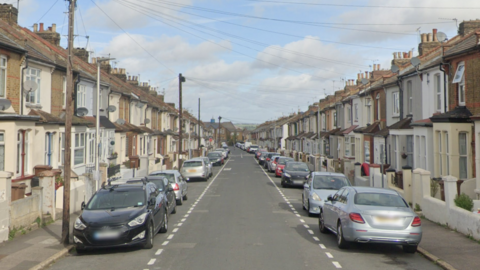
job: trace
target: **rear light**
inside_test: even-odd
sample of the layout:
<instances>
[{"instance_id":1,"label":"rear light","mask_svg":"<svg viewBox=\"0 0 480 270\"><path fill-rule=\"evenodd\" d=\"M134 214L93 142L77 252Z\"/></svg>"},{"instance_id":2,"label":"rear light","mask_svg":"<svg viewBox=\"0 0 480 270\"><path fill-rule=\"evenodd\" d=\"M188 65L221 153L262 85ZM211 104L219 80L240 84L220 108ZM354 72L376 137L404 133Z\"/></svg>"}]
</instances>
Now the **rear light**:
<instances>
[{"instance_id":1,"label":"rear light","mask_svg":"<svg viewBox=\"0 0 480 270\"><path fill-rule=\"evenodd\" d=\"M413 227L417 227L421 226L421 220L417 215L413 220L411 226Z\"/></svg>"},{"instance_id":2,"label":"rear light","mask_svg":"<svg viewBox=\"0 0 480 270\"><path fill-rule=\"evenodd\" d=\"M174 186L173 187L173 188L175 191L179 190L179 186L176 182Z\"/></svg>"},{"instance_id":3,"label":"rear light","mask_svg":"<svg viewBox=\"0 0 480 270\"><path fill-rule=\"evenodd\" d=\"M350 213L349 216L352 221L358 223L364 224L365 222L360 214L356 213Z\"/></svg>"}]
</instances>

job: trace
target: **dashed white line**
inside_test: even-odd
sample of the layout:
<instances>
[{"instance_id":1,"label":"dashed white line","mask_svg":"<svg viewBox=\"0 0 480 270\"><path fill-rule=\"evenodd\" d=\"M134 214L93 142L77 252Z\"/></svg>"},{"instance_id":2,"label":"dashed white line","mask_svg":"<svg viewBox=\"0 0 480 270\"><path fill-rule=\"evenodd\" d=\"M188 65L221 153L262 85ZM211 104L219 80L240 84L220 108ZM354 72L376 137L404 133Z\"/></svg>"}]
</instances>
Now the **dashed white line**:
<instances>
[{"instance_id":1,"label":"dashed white line","mask_svg":"<svg viewBox=\"0 0 480 270\"><path fill-rule=\"evenodd\" d=\"M189 215L187 214L183 217L187 218Z\"/></svg>"},{"instance_id":2,"label":"dashed white line","mask_svg":"<svg viewBox=\"0 0 480 270\"><path fill-rule=\"evenodd\" d=\"M301 223L305 223L305 220L301 219L300 220Z\"/></svg>"},{"instance_id":3,"label":"dashed white line","mask_svg":"<svg viewBox=\"0 0 480 270\"><path fill-rule=\"evenodd\" d=\"M174 228L172 232L175 233L179 230L179 228L175 228L175 230Z\"/></svg>"},{"instance_id":4,"label":"dashed white line","mask_svg":"<svg viewBox=\"0 0 480 270\"><path fill-rule=\"evenodd\" d=\"M319 238L314 236L313 239L316 241L320 241Z\"/></svg>"},{"instance_id":5,"label":"dashed white line","mask_svg":"<svg viewBox=\"0 0 480 270\"><path fill-rule=\"evenodd\" d=\"M310 228L309 225L305 224L303 224L305 228L308 228L306 229Z\"/></svg>"},{"instance_id":6,"label":"dashed white line","mask_svg":"<svg viewBox=\"0 0 480 270\"><path fill-rule=\"evenodd\" d=\"M332 262L335 267L339 269L340 268L342 268L342 266L340 265L341 264L335 261L334 261Z\"/></svg>"},{"instance_id":7,"label":"dashed white line","mask_svg":"<svg viewBox=\"0 0 480 270\"><path fill-rule=\"evenodd\" d=\"M168 245L169 241L165 241L161 244L164 246Z\"/></svg>"},{"instance_id":8,"label":"dashed white line","mask_svg":"<svg viewBox=\"0 0 480 270\"><path fill-rule=\"evenodd\" d=\"M192 211L190 210L186 213L190 214Z\"/></svg>"},{"instance_id":9,"label":"dashed white line","mask_svg":"<svg viewBox=\"0 0 480 270\"><path fill-rule=\"evenodd\" d=\"M179 227L183 225L183 223L178 223L177 226Z\"/></svg>"},{"instance_id":10,"label":"dashed white line","mask_svg":"<svg viewBox=\"0 0 480 270\"><path fill-rule=\"evenodd\" d=\"M163 251L163 249L158 249L156 253L154 254L156 255L160 255Z\"/></svg>"},{"instance_id":11,"label":"dashed white line","mask_svg":"<svg viewBox=\"0 0 480 270\"><path fill-rule=\"evenodd\" d=\"M313 235L314 234L313 230L308 230L308 233Z\"/></svg>"},{"instance_id":12,"label":"dashed white line","mask_svg":"<svg viewBox=\"0 0 480 270\"><path fill-rule=\"evenodd\" d=\"M173 239L174 235L175 234L171 234L166 238L169 240Z\"/></svg>"},{"instance_id":13,"label":"dashed white line","mask_svg":"<svg viewBox=\"0 0 480 270\"><path fill-rule=\"evenodd\" d=\"M156 259L150 259L150 261L146 264L149 265L153 265L155 263Z\"/></svg>"},{"instance_id":14,"label":"dashed white line","mask_svg":"<svg viewBox=\"0 0 480 270\"><path fill-rule=\"evenodd\" d=\"M186 220L186 218L184 218L180 221L183 222L187 221Z\"/></svg>"},{"instance_id":15,"label":"dashed white line","mask_svg":"<svg viewBox=\"0 0 480 270\"><path fill-rule=\"evenodd\" d=\"M296 214L297 217L302 217L298 214Z\"/></svg>"},{"instance_id":16,"label":"dashed white line","mask_svg":"<svg viewBox=\"0 0 480 270\"><path fill-rule=\"evenodd\" d=\"M323 244L319 244L320 248L322 249L326 249L326 248Z\"/></svg>"},{"instance_id":17,"label":"dashed white line","mask_svg":"<svg viewBox=\"0 0 480 270\"><path fill-rule=\"evenodd\" d=\"M333 255L329 252L325 252L326 256L331 259L333 258Z\"/></svg>"}]
</instances>

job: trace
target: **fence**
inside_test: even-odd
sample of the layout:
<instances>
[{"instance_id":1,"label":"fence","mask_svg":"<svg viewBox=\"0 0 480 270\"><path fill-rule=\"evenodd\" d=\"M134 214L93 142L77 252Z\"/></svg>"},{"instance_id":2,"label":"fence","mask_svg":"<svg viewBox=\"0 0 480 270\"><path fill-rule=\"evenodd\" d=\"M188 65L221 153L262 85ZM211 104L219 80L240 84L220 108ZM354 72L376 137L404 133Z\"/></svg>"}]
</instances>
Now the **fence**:
<instances>
[{"instance_id":1,"label":"fence","mask_svg":"<svg viewBox=\"0 0 480 270\"><path fill-rule=\"evenodd\" d=\"M108 178L112 177L120 173L120 164L116 165L108 167L107 172Z\"/></svg>"}]
</instances>

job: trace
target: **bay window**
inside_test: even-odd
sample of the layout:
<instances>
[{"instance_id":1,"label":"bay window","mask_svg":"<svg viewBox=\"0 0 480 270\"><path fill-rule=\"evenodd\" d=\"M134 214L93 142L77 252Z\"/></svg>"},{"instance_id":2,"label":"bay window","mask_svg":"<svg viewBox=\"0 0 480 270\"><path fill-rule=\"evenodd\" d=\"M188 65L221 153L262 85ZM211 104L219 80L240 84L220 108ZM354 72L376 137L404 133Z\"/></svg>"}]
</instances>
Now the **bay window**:
<instances>
[{"instance_id":1,"label":"bay window","mask_svg":"<svg viewBox=\"0 0 480 270\"><path fill-rule=\"evenodd\" d=\"M26 71L26 81L32 81L36 83L37 83L37 89L28 93L26 99L27 102L32 103L38 104L40 103L41 85L41 71L40 69L32 68L28 68Z\"/></svg>"},{"instance_id":2,"label":"bay window","mask_svg":"<svg viewBox=\"0 0 480 270\"><path fill-rule=\"evenodd\" d=\"M77 107L86 107L86 89L85 85L78 85L77 90Z\"/></svg>"},{"instance_id":3,"label":"bay window","mask_svg":"<svg viewBox=\"0 0 480 270\"><path fill-rule=\"evenodd\" d=\"M399 92L394 92L393 95L393 102L392 106L393 110L393 116L399 116L400 112L399 107Z\"/></svg>"},{"instance_id":4,"label":"bay window","mask_svg":"<svg viewBox=\"0 0 480 270\"><path fill-rule=\"evenodd\" d=\"M75 134L74 147L74 165L79 165L84 164L85 158L85 133L77 133Z\"/></svg>"},{"instance_id":5,"label":"bay window","mask_svg":"<svg viewBox=\"0 0 480 270\"><path fill-rule=\"evenodd\" d=\"M442 96L441 85L440 74L436 74L434 77L434 87L436 96L435 100L436 110L437 112L441 112L442 110Z\"/></svg>"}]
</instances>

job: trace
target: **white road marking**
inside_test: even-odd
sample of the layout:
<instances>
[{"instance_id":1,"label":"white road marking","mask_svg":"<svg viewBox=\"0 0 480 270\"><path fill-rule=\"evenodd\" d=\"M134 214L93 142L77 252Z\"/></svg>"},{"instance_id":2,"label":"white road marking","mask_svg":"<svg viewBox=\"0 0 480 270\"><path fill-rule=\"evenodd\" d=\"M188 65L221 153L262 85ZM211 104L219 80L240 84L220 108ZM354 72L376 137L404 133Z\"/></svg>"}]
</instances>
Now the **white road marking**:
<instances>
[{"instance_id":1,"label":"white road marking","mask_svg":"<svg viewBox=\"0 0 480 270\"><path fill-rule=\"evenodd\" d=\"M183 225L183 223L178 223L177 226L179 227Z\"/></svg>"},{"instance_id":2,"label":"white road marking","mask_svg":"<svg viewBox=\"0 0 480 270\"><path fill-rule=\"evenodd\" d=\"M313 239L316 241L320 241L319 238L314 236Z\"/></svg>"},{"instance_id":3,"label":"white road marking","mask_svg":"<svg viewBox=\"0 0 480 270\"><path fill-rule=\"evenodd\" d=\"M183 222L187 221L186 220L186 218L184 218L180 221Z\"/></svg>"},{"instance_id":4,"label":"white road marking","mask_svg":"<svg viewBox=\"0 0 480 270\"><path fill-rule=\"evenodd\" d=\"M298 213L294 208L293 211L295 214L299 214Z\"/></svg>"},{"instance_id":5,"label":"white road marking","mask_svg":"<svg viewBox=\"0 0 480 270\"><path fill-rule=\"evenodd\" d=\"M179 228L175 228L175 230L174 228L172 232L175 233L179 230Z\"/></svg>"},{"instance_id":6,"label":"white road marking","mask_svg":"<svg viewBox=\"0 0 480 270\"><path fill-rule=\"evenodd\" d=\"M309 227L310 229L309 225L305 224L304 223L304 227L308 229Z\"/></svg>"},{"instance_id":7,"label":"white road marking","mask_svg":"<svg viewBox=\"0 0 480 270\"><path fill-rule=\"evenodd\" d=\"M332 262L333 264L337 269L342 268L342 267L338 262L334 261Z\"/></svg>"},{"instance_id":8,"label":"white road marking","mask_svg":"<svg viewBox=\"0 0 480 270\"><path fill-rule=\"evenodd\" d=\"M153 265L155 263L156 259L150 259L150 261L146 264L149 265Z\"/></svg>"},{"instance_id":9,"label":"white road marking","mask_svg":"<svg viewBox=\"0 0 480 270\"><path fill-rule=\"evenodd\" d=\"M163 249L158 249L156 253L154 254L156 255L160 255L163 251Z\"/></svg>"},{"instance_id":10,"label":"white road marking","mask_svg":"<svg viewBox=\"0 0 480 270\"><path fill-rule=\"evenodd\" d=\"M333 255L331 253L327 252L324 253L326 254L328 258L332 259L333 257Z\"/></svg>"},{"instance_id":11,"label":"white road marking","mask_svg":"<svg viewBox=\"0 0 480 270\"><path fill-rule=\"evenodd\" d=\"M326 248L323 244L319 244L320 248L322 249L326 249Z\"/></svg>"},{"instance_id":12,"label":"white road marking","mask_svg":"<svg viewBox=\"0 0 480 270\"><path fill-rule=\"evenodd\" d=\"M313 234L312 235L314 234L313 230L308 230L309 234Z\"/></svg>"},{"instance_id":13,"label":"white road marking","mask_svg":"<svg viewBox=\"0 0 480 270\"><path fill-rule=\"evenodd\" d=\"M228 171L232 170L230 169L232 168L226 168L223 170Z\"/></svg>"},{"instance_id":14,"label":"white road marking","mask_svg":"<svg viewBox=\"0 0 480 270\"><path fill-rule=\"evenodd\" d=\"M166 238L169 240L173 239L174 235L175 234L171 234Z\"/></svg>"},{"instance_id":15,"label":"white road marking","mask_svg":"<svg viewBox=\"0 0 480 270\"><path fill-rule=\"evenodd\" d=\"M301 219L300 220L301 223L305 223L305 220Z\"/></svg>"},{"instance_id":16,"label":"white road marking","mask_svg":"<svg viewBox=\"0 0 480 270\"><path fill-rule=\"evenodd\" d=\"M298 214L296 214L297 217L302 217Z\"/></svg>"},{"instance_id":17,"label":"white road marking","mask_svg":"<svg viewBox=\"0 0 480 270\"><path fill-rule=\"evenodd\" d=\"M190 210L186 213L190 214L192 211L193 210Z\"/></svg>"},{"instance_id":18,"label":"white road marking","mask_svg":"<svg viewBox=\"0 0 480 270\"><path fill-rule=\"evenodd\" d=\"M169 241L165 241L161 244L164 246L168 245Z\"/></svg>"},{"instance_id":19,"label":"white road marking","mask_svg":"<svg viewBox=\"0 0 480 270\"><path fill-rule=\"evenodd\" d=\"M188 215L187 213L184 217L186 218L190 216Z\"/></svg>"}]
</instances>

